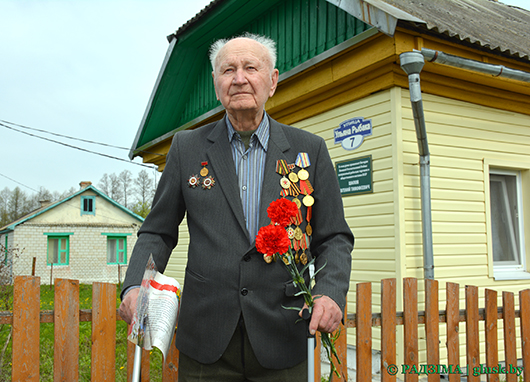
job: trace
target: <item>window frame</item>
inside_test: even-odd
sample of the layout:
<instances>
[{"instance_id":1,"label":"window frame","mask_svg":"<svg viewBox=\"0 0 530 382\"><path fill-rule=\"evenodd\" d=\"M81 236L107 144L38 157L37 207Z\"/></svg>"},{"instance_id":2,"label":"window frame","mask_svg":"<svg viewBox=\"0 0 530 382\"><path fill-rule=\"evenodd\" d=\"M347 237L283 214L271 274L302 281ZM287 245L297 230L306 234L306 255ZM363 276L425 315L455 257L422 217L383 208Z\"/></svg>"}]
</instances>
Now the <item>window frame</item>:
<instances>
[{"instance_id":1,"label":"window frame","mask_svg":"<svg viewBox=\"0 0 530 382\"><path fill-rule=\"evenodd\" d=\"M530 279L530 273L528 272L530 251L530 240L526 240L530 235L530 197L525 195L524 190L530 190L530 163L513 162L509 161L490 159L484 159L484 180L486 219L486 228L488 263L488 275L496 280L517 280ZM493 238L490 183L491 179L491 175L508 175L515 176L518 222L519 241L518 246L520 260L518 264L498 264L499 262L494 260L493 247Z\"/></svg>"},{"instance_id":2,"label":"window frame","mask_svg":"<svg viewBox=\"0 0 530 382\"><path fill-rule=\"evenodd\" d=\"M81 215L95 215L96 207L96 196L92 195L93 196L81 196L81 204L80 209ZM85 203L85 200L91 200L92 202L92 211L86 211L84 207Z\"/></svg>"},{"instance_id":3,"label":"window frame","mask_svg":"<svg viewBox=\"0 0 530 382\"><path fill-rule=\"evenodd\" d=\"M70 254L70 237L74 233L44 233L47 237L47 251L46 262L48 266L69 266ZM50 261L50 240L58 240L58 262L56 263ZM61 243L63 240L66 241L66 249L61 250ZM64 262L60 262L61 258L60 253L65 253Z\"/></svg>"},{"instance_id":4,"label":"window frame","mask_svg":"<svg viewBox=\"0 0 530 382\"><path fill-rule=\"evenodd\" d=\"M127 251L127 236L131 236L131 233L103 233L101 234L107 237L106 242L106 255L107 265L127 265L128 260ZM111 262L109 258L109 250L108 246L109 244L109 240L123 240L123 249L119 251L119 245L116 245L116 262ZM119 262L119 254L123 252L123 262Z\"/></svg>"}]
</instances>

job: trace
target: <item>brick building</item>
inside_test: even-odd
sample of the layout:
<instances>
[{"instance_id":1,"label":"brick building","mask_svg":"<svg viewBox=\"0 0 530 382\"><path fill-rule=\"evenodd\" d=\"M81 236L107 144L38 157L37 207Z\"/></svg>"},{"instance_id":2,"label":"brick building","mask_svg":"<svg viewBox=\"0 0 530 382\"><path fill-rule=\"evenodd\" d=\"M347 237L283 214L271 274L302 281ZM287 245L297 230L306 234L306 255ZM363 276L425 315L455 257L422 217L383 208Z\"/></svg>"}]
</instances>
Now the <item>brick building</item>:
<instances>
[{"instance_id":1,"label":"brick building","mask_svg":"<svg viewBox=\"0 0 530 382\"><path fill-rule=\"evenodd\" d=\"M32 274L35 258L35 275L40 277L43 284L48 284L56 278L78 279L81 283L104 282L118 282L124 277L128 259L136 240L136 234L144 219L113 200L87 182L82 182L80 190L64 199L53 203L42 202L40 208L0 229L0 242L4 251L3 258L5 275L8 280L11 276Z\"/></svg>"}]
</instances>

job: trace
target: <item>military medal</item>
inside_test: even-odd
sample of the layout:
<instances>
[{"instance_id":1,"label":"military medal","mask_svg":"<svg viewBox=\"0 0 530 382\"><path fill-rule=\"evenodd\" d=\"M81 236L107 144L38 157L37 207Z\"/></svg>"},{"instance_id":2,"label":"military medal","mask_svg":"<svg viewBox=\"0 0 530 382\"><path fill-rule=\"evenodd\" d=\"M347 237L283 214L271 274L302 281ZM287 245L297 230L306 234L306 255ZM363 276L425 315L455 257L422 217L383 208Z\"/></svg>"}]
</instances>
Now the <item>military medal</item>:
<instances>
[{"instance_id":1,"label":"military medal","mask_svg":"<svg viewBox=\"0 0 530 382\"><path fill-rule=\"evenodd\" d=\"M296 173L292 172L290 172L288 176L289 180L293 183L299 182L298 181L299 178Z\"/></svg>"},{"instance_id":2,"label":"military medal","mask_svg":"<svg viewBox=\"0 0 530 382\"><path fill-rule=\"evenodd\" d=\"M206 190L206 189L210 189L215 185L215 181L211 176L207 176L209 177L204 178L202 182L202 188Z\"/></svg>"},{"instance_id":3,"label":"military medal","mask_svg":"<svg viewBox=\"0 0 530 382\"><path fill-rule=\"evenodd\" d=\"M308 194L307 196L306 194L302 200L302 203L307 207L311 207L314 203L314 198L310 195Z\"/></svg>"},{"instance_id":4,"label":"military medal","mask_svg":"<svg viewBox=\"0 0 530 382\"><path fill-rule=\"evenodd\" d=\"M300 200L297 198L295 198L292 200L297 206L299 210L301 208L301 204L302 204Z\"/></svg>"},{"instance_id":5,"label":"military medal","mask_svg":"<svg viewBox=\"0 0 530 382\"><path fill-rule=\"evenodd\" d=\"M301 240L300 245L301 250L302 248L302 253L300 256L300 260L304 266L305 265L306 265L308 261L308 258L305 252L309 244L309 239L307 235L303 235L303 240Z\"/></svg>"},{"instance_id":6,"label":"military medal","mask_svg":"<svg viewBox=\"0 0 530 382\"><path fill-rule=\"evenodd\" d=\"M290 180L285 177L282 177L280 180L280 184L282 188L287 190L288 189L291 187L291 183Z\"/></svg>"},{"instance_id":7,"label":"military medal","mask_svg":"<svg viewBox=\"0 0 530 382\"><path fill-rule=\"evenodd\" d=\"M303 235L303 233L300 227L296 227L294 231L294 239L298 241L302 239Z\"/></svg>"},{"instance_id":8,"label":"military medal","mask_svg":"<svg viewBox=\"0 0 530 382\"><path fill-rule=\"evenodd\" d=\"M209 171L206 166L208 165L208 162L206 161L202 162L201 163L201 164L203 167L200 172L200 174L202 177L206 177L208 175Z\"/></svg>"},{"instance_id":9,"label":"military medal","mask_svg":"<svg viewBox=\"0 0 530 382\"><path fill-rule=\"evenodd\" d=\"M309 174L308 171L303 168L300 170L299 170L297 175L300 180L307 180L309 178Z\"/></svg>"},{"instance_id":10,"label":"military medal","mask_svg":"<svg viewBox=\"0 0 530 382\"><path fill-rule=\"evenodd\" d=\"M306 219L307 223L306 228L306 234L309 236L313 235L312 234L312 228L310 224L310 222L312 214L312 207L310 206L311 207L307 207Z\"/></svg>"},{"instance_id":11,"label":"military medal","mask_svg":"<svg viewBox=\"0 0 530 382\"><path fill-rule=\"evenodd\" d=\"M190 188L194 188L198 186L200 182L200 179L198 175L191 175L188 181L188 184Z\"/></svg>"},{"instance_id":12,"label":"military medal","mask_svg":"<svg viewBox=\"0 0 530 382\"><path fill-rule=\"evenodd\" d=\"M288 238L291 240L295 238L295 230L291 227L290 226L287 230Z\"/></svg>"}]
</instances>

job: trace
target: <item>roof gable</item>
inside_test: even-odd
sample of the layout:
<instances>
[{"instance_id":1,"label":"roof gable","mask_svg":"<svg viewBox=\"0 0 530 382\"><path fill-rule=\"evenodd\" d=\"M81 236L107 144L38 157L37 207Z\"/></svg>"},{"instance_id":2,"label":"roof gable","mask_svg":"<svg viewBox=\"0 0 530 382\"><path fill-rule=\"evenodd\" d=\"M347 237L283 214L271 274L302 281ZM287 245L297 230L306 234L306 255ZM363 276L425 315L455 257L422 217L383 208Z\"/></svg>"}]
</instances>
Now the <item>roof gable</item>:
<instances>
[{"instance_id":1,"label":"roof gable","mask_svg":"<svg viewBox=\"0 0 530 382\"><path fill-rule=\"evenodd\" d=\"M243 2L236 0L215 1L191 21L170 36L170 46L152 95L131 151L131 158L144 146L169 133L173 134L178 130L187 128L189 122L208 113L221 111L222 107L216 98L211 75L212 70L208 57L209 46L216 40L248 32L271 36L277 43L278 57L277 64L280 74L288 71L322 53L367 30L371 27L325 0L274 0L270 1L250 0Z\"/></svg>"},{"instance_id":2,"label":"roof gable","mask_svg":"<svg viewBox=\"0 0 530 382\"><path fill-rule=\"evenodd\" d=\"M105 194L96 188L92 184L86 187L81 189L75 193L63 199L46 206L38 209L12 222L5 226L0 228L0 233L7 232L14 230L17 225L22 224L34 218L43 214L52 209L64 204L70 200L85 193L92 191L94 193L104 199L115 207L129 215L135 218L141 222L145 219L136 214L110 198Z\"/></svg>"}]
</instances>

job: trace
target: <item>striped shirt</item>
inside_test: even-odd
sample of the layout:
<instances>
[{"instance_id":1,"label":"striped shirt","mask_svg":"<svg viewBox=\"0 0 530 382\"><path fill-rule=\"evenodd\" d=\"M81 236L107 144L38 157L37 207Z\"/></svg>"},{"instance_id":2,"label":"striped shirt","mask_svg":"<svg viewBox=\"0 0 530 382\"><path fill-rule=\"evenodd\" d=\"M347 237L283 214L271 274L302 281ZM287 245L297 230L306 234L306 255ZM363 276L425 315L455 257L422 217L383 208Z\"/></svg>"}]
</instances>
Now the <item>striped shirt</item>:
<instances>
[{"instance_id":1,"label":"striped shirt","mask_svg":"<svg viewBox=\"0 0 530 382\"><path fill-rule=\"evenodd\" d=\"M259 229L259 210L266 155L269 138L269 119L265 111L263 118L259 126L250 139L250 143L248 149L246 149L239 133L234 129L229 120L228 116L226 116L226 121L228 129L228 138L231 146L233 158L238 179L238 185L244 213L246 221L246 227L249 234L249 238L251 245L254 241Z\"/></svg>"}]
</instances>

